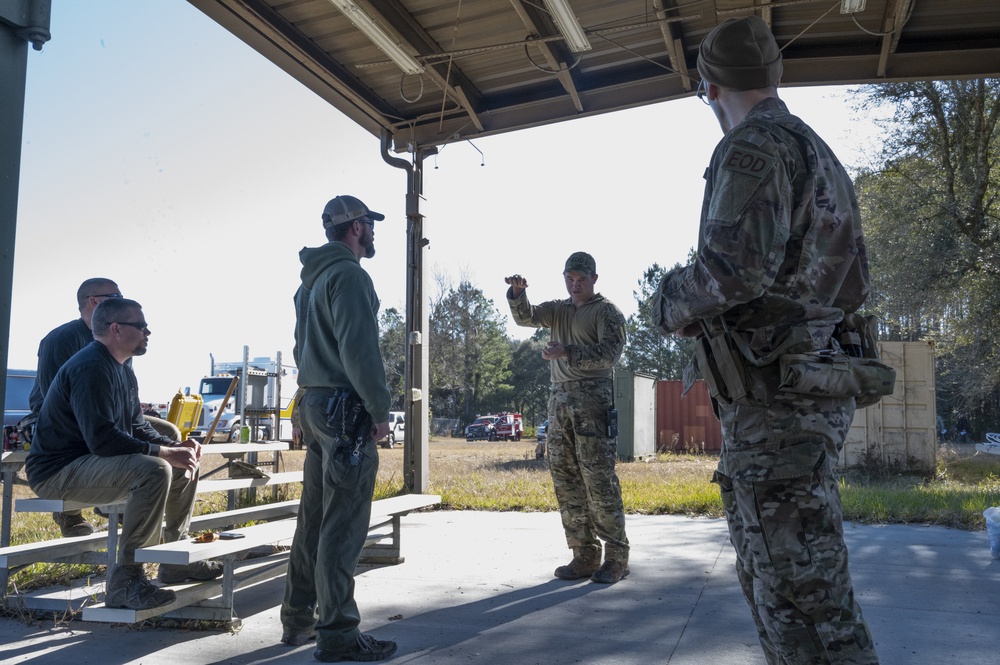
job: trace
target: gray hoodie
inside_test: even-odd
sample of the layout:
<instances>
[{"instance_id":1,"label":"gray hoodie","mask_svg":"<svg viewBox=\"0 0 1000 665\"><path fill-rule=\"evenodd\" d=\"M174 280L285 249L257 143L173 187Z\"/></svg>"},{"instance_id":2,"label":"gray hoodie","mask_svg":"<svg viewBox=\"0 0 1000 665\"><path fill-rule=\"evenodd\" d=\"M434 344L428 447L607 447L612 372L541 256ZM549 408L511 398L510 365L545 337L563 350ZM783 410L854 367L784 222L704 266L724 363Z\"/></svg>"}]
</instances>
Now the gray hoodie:
<instances>
[{"instance_id":1,"label":"gray hoodie","mask_svg":"<svg viewBox=\"0 0 1000 665\"><path fill-rule=\"evenodd\" d=\"M367 411L375 423L387 421L391 402L379 345L378 312L380 304L371 279L349 247L342 243L334 241L317 248L303 248L300 253L302 283L295 296L296 319L294 356L298 370L299 387L351 388L359 394Z\"/></svg>"}]
</instances>

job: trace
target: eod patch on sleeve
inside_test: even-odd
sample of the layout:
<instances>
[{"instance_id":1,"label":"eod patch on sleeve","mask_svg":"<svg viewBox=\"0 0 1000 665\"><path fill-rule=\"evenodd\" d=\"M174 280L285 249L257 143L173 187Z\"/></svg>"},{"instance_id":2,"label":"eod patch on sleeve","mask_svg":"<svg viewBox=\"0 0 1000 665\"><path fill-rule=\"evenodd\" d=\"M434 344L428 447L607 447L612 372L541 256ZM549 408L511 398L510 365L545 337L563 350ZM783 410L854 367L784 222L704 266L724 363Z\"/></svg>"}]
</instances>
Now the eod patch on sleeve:
<instances>
[{"instance_id":1,"label":"eod patch on sleeve","mask_svg":"<svg viewBox=\"0 0 1000 665\"><path fill-rule=\"evenodd\" d=\"M723 169L747 175L760 179L764 178L775 164L777 158L742 146L732 145L724 157L721 165Z\"/></svg>"}]
</instances>

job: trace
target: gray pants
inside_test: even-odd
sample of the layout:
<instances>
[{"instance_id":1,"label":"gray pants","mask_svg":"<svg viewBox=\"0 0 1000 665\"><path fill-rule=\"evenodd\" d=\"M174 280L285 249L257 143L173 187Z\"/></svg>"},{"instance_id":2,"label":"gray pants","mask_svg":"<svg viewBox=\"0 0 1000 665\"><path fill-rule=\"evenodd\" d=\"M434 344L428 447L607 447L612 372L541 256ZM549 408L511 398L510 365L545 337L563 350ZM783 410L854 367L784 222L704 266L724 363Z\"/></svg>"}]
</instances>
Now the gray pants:
<instances>
[{"instance_id":1,"label":"gray pants","mask_svg":"<svg viewBox=\"0 0 1000 665\"><path fill-rule=\"evenodd\" d=\"M184 470L171 467L164 459L140 454L129 454L109 457L86 455L76 459L58 472L32 489L41 498L96 504L109 504L126 502L117 560L119 564L134 564L135 549L159 544L162 530L164 539L171 542L187 536L197 488L197 474L190 480L184 477Z\"/></svg>"},{"instance_id":2,"label":"gray pants","mask_svg":"<svg viewBox=\"0 0 1000 665\"><path fill-rule=\"evenodd\" d=\"M375 442L368 438L362 446L360 461L351 467L349 448L337 448L335 438L340 432L327 424L326 409L332 391L310 388L297 406L306 450L302 493L286 579L286 588L280 616L285 631L294 634L306 633L315 627L317 634L317 648L335 650L354 643L359 633L360 613L354 598L354 575L368 532L373 491L379 462Z\"/></svg>"}]
</instances>

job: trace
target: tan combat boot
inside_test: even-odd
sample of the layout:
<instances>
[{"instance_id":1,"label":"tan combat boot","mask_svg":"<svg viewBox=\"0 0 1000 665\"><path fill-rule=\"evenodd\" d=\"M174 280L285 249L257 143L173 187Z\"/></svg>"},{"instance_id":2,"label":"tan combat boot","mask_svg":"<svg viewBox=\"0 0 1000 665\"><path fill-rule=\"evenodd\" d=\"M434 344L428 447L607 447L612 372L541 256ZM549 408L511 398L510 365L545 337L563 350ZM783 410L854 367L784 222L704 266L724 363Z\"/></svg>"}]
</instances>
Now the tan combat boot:
<instances>
[{"instance_id":1,"label":"tan combat boot","mask_svg":"<svg viewBox=\"0 0 1000 665\"><path fill-rule=\"evenodd\" d=\"M591 575L591 580L596 583L609 584L614 584L629 575L630 571L628 564L609 559L605 561L603 565Z\"/></svg>"},{"instance_id":2,"label":"tan combat boot","mask_svg":"<svg viewBox=\"0 0 1000 665\"><path fill-rule=\"evenodd\" d=\"M575 580L589 577L600 568L601 557L602 553L599 549L592 547L582 547L580 548L573 548L574 554L572 561L568 564L557 568L554 572L555 576L561 579L568 580Z\"/></svg>"}]
</instances>

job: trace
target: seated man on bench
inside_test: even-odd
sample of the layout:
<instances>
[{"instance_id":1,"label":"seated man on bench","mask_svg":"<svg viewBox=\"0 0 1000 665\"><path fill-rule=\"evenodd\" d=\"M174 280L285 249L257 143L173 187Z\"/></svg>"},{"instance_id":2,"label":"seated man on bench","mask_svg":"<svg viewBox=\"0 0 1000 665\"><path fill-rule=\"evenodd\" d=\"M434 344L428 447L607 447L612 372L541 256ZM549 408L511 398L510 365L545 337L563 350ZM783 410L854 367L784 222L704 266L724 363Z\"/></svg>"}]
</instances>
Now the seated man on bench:
<instances>
[{"instance_id":1,"label":"seated man on bench","mask_svg":"<svg viewBox=\"0 0 1000 665\"><path fill-rule=\"evenodd\" d=\"M26 462L28 484L40 498L95 504L126 503L116 567L108 573L105 604L108 608L149 609L173 602L175 592L152 585L135 559L135 549L159 544L163 520L167 542L187 537L196 493L201 445L190 439L179 443L159 434L142 418L136 378L127 359L146 352L150 332L138 302L116 297L101 302L94 311L92 321L94 340L60 367L44 399ZM160 580L169 584L190 580L211 580L222 574L222 563L209 561L183 566L160 566Z\"/></svg>"}]
</instances>

